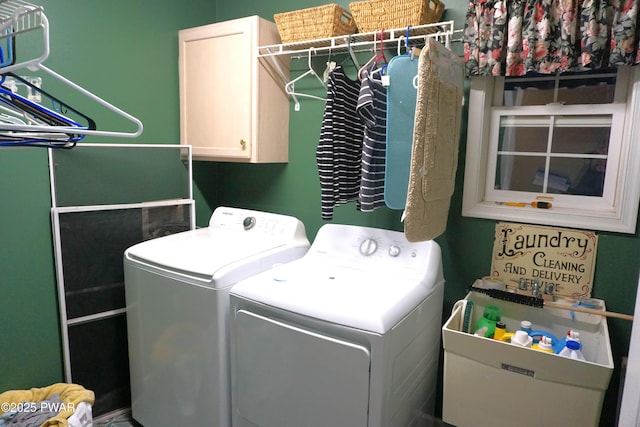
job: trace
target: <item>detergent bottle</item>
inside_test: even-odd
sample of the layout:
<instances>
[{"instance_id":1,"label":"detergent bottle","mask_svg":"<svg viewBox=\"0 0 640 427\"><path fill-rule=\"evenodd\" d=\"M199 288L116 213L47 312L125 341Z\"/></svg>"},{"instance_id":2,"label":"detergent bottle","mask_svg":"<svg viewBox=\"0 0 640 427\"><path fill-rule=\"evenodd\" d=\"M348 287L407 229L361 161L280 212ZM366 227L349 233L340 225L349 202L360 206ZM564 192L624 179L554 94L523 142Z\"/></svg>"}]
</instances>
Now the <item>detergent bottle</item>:
<instances>
[{"instance_id":1,"label":"detergent bottle","mask_svg":"<svg viewBox=\"0 0 640 427\"><path fill-rule=\"evenodd\" d=\"M580 334L578 331L572 330L568 330L566 336L554 343L554 349L555 353L559 353L565 348L567 340L568 341L575 341L580 342Z\"/></svg>"},{"instance_id":2,"label":"detergent bottle","mask_svg":"<svg viewBox=\"0 0 640 427\"><path fill-rule=\"evenodd\" d=\"M528 333L529 335L532 331L532 325L530 321L526 320L522 320L520 324L520 329Z\"/></svg>"},{"instance_id":3,"label":"detergent bottle","mask_svg":"<svg viewBox=\"0 0 640 427\"><path fill-rule=\"evenodd\" d=\"M527 331L517 330L511 338L510 343L517 346L524 347L531 347L532 343L532 338L525 332Z\"/></svg>"},{"instance_id":4,"label":"detergent bottle","mask_svg":"<svg viewBox=\"0 0 640 427\"><path fill-rule=\"evenodd\" d=\"M505 334L507 332L506 329L506 324L501 321L497 321L496 324L494 333L493 338L497 340L502 340L502 338Z\"/></svg>"},{"instance_id":5,"label":"detergent bottle","mask_svg":"<svg viewBox=\"0 0 640 427\"><path fill-rule=\"evenodd\" d=\"M537 350L550 353L554 353L552 340L551 338L546 336L542 336L539 342L535 344L533 344L531 348Z\"/></svg>"},{"instance_id":6,"label":"detergent bottle","mask_svg":"<svg viewBox=\"0 0 640 427\"><path fill-rule=\"evenodd\" d=\"M561 356L568 357L573 359L582 360L586 360L581 350L581 343L577 341L567 340L565 347L559 354Z\"/></svg>"},{"instance_id":7,"label":"detergent bottle","mask_svg":"<svg viewBox=\"0 0 640 427\"><path fill-rule=\"evenodd\" d=\"M501 320L502 311L500 307L493 305L487 305L484 309L483 316L479 319L477 323L476 330L480 330L481 328L486 327L484 336L489 338L493 338L495 331L496 323Z\"/></svg>"}]
</instances>

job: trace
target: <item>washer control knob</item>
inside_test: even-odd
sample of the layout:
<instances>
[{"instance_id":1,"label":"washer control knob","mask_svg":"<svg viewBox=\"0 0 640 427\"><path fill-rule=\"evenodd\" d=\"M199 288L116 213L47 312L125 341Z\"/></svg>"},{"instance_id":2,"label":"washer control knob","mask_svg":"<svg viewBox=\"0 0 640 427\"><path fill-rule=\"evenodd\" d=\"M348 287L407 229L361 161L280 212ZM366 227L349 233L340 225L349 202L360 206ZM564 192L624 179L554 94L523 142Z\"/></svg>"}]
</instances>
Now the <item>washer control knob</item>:
<instances>
[{"instance_id":1,"label":"washer control knob","mask_svg":"<svg viewBox=\"0 0 640 427\"><path fill-rule=\"evenodd\" d=\"M399 246L395 245L393 245L389 247L389 251L388 252L391 257L396 257L400 254L401 250Z\"/></svg>"},{"instance_id":2,"label":"washer control knob","mask_svg":"<svg viewBox=\"0 0 640 427\"><path fill-rule=\"evenodd\" d=\"M243 221L243 226L245 230L249 230L255 226L256 222L256 221L255 217L245 217Z\"/></svg>"},{"instance_id":3,"label":"washer control knob","mask_svg":"<svg viewBox=\"0 0 640 427\"><path fill-rule=\"evenodd\" d=\"M360 246L360 251L362 255L368 256L372 255L377 249L377 243L375 240L368 238L363 241Z\"/></svg>"}]
</instances>

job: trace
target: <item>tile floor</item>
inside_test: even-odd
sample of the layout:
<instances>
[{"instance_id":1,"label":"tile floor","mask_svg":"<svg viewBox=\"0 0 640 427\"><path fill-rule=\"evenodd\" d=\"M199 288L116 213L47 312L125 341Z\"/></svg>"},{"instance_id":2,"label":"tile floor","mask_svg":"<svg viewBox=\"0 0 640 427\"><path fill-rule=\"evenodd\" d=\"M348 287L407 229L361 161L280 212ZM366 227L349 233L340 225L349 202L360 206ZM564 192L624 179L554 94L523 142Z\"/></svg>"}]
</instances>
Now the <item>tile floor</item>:
<instances>
[{"instance_id":1,"label":"tile floor","mask_svg":"<svg viewBox=\"0 0 640 427\"><path fill-rule=\"evenodd\" d=\"M93 422L93 427L142 427L141 425L132 419L130 410L124 410L120 411L114 412L98 417L96 417Z\"/></svg>"}]
</instances>

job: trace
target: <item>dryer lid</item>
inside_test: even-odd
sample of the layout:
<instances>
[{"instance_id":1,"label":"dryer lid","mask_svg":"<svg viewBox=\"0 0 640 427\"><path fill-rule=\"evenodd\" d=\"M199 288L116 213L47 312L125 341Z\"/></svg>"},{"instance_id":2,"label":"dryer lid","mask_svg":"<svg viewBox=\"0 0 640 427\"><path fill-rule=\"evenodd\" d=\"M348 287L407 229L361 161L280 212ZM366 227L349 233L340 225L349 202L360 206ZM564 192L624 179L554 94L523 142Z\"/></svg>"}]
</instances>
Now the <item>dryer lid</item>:
<instances>
[{"instance_id":1,"label":"dryer lid","mask_svg":"<svg viewBox=\"0 0 640 427\"><path fill-rule=\"evenodd\" d=\"M254 276L240 282L231 289L231 294L250 300L325 321L381 334L388 331L444 283L441 271L437 268L418 281L392 273L369 272L344 266L314 263L303 258Z\"/></svg>"}]
</instances>

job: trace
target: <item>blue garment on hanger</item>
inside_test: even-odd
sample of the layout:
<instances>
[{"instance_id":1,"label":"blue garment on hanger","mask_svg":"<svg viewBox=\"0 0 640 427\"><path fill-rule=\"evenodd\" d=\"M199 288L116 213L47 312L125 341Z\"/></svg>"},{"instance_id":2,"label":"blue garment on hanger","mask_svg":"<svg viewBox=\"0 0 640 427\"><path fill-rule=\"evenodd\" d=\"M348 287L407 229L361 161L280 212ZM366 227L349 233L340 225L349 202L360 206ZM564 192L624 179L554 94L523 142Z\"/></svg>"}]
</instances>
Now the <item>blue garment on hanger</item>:
<instances>
[{"instance_id":1,"label":"blue garment on hanger","mask_svg":"<svg viewBox=\"0 0 640 427\"><path fill-rule=\"evenodd\" d=\"M414 121L417 91L413 84L414 77L418 74L418 58L407 55L394 56L389 62L386 71L390 81L387 91L386 165L384 187L384 199L387 206L392 209L405 209L410 172Z\"/></svg>"}]
</instances>

